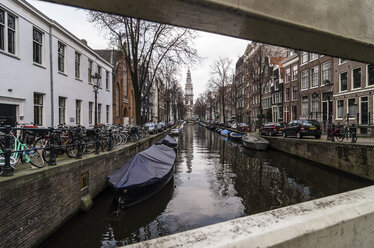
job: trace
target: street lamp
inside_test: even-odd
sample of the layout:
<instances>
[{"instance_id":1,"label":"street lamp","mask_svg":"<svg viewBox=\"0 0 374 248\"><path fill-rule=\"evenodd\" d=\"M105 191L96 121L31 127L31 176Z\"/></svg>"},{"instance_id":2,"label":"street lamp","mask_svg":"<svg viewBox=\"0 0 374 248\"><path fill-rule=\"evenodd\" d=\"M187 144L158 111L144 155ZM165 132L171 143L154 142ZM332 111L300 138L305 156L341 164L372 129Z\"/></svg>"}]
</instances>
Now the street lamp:
<instances>
[{"instance_id":1,"label":"street lamp","mask_svg":"<svg viewBox=\"0 0 374 248\"><path fill-rule=\"evenodd\" d=\"M96 128L97 126L97 99L97 95L99 87L99 79L101 79L101 75L98 73L96 73L90 77L93 79L97 79L96 84L93 84L94 91L95 95L95 103L94 101L95 107L95 119L94 123Z\"/></svg>"}]
</instances>

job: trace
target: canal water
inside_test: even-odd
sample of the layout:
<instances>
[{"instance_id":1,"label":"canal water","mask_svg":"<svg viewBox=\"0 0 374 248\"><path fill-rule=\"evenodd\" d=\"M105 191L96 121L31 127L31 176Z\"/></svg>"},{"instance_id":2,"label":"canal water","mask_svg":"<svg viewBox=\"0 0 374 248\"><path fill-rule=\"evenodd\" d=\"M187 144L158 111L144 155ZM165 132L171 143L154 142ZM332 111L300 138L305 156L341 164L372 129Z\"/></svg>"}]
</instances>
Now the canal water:
<instances>
[{"instance_id":1,"label":"canal water","mask_svg":"<svg viewBox=\"0 0 374 248\"><path fill-rule=\"evenodd\" d=\"M269 150L265 152L256 152L245 148L239 143L234 142L212 131L198 125L186 124L178 139L179 147L175 173L173 180L160 193L144 202L128 209L118 215L113 214L116 209L109 188L94 199L94 207L87 213L78 214L74 217L61 228L48 240L41 247L55 248L60 247L116 247L188 230L289 205L298 203L367 186L368 182L317 165L274 150Z\"/></svg>"}]
</instances>

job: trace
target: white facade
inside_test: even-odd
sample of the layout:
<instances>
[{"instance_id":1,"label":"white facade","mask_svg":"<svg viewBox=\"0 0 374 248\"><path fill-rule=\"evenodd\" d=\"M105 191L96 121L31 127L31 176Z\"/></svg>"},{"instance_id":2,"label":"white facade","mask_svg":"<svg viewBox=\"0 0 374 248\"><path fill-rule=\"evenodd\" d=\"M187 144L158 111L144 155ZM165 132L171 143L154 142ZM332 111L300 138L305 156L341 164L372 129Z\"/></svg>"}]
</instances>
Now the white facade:
<instances>
[{"instance_id":1,"label":"white facade","mask_svg":"<svg viewBox=\"0 0 374 248\"><path fill-rule=\"evenodd\" d=\"M0 106L3 110L11 105L16 108L16 120L21 123L28 123L35 122L41 126L55 126L62 122L71 125L78 125L89 126L94 124L94 98L93 85L98 80L92 79L89 83L89 74L94 75L101 67L101 86L98 91L98 106L102 106L98 112L102 114L98 118L98 123L112 123L112 66L99 56L83 42L57 23L47 17L23 0L5 0L0 2L0 28L5 30L0 35ZM10 29L14 34L14 42L15 46L14 53L9 45L8 28L8 16L15 18L15 29ZM89 61L92 61L92 72L89 72ZM41 39L36 36L35 34L41 34ZM90 104L93 109L89 114ZM1 21L1 15L3 15L3 25Z\"/></svg>"}]
</instances>

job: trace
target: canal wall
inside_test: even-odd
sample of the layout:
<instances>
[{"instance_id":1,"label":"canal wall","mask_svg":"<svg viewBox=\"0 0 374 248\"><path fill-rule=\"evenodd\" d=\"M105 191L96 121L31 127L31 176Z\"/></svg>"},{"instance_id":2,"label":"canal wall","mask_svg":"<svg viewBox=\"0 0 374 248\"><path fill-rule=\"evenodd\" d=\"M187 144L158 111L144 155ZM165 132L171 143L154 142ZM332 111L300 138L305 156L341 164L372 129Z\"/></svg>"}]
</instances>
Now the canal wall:
<instances>
[{"instance_id":1,"label":"canal wall","mask_svg":"<svg viewBox=\"0 0 374 248\"><path fill-rule=\"evenodd\" d=\"M318 247L341 248L361 247L365 248L373 247L374 239L372 232L374 228L374 186L336 195L298 204L228 221L172 235L134 244L127 247L151 247L155 248L182 247L194 248L203 247L248 248L253 247L260 248L264 247L289 248L313 248Z\"/></svg>"},{"instance_id":2,"label":"canal wall","mask_svg":"<svg viewBox=\"0 0 374 248\"><path fill-rule=\"evenodd\" d=\"M0 242L0 247L32 247L37 245L43 240L55 231L71 217L79 211L84 202L89 201L106 187L107 176L114 170L119 167L137 153L151 146L156 140L165 135L168 131L143 139L136 143L126 145L113 151L102 153L98 155L88 155L78 160L73 160L59 161L56 166L46 166L45 168L32 170L28 169L17 171L14 176L8 177L0 177L0 219L1 223L0 228L1 237Z\"/></svg>"},{"instance_id":3,"label":"canal wall","mask_svg":"<svg viewBox=\"0 0 374 248\"><path fill-rule=\"evenodd\" d=\"M343 143L310 139L298 139L271 137L264 137L270 142L270 146L275 149L284 152L306 159L346 172L352 174L368 179L374 180L374 145L370 144L347 143Z\"/></svg>"}]
</instances>

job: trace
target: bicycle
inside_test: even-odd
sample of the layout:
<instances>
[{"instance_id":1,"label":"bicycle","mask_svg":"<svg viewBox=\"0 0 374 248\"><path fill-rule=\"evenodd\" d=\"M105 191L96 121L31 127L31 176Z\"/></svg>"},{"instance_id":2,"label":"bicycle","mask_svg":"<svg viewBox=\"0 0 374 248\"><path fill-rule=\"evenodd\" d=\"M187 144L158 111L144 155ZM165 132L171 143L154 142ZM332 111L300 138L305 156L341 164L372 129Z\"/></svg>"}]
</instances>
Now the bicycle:
<instances>
[{"instance_id":1,"label":"bicycle","mask_svg":"<svg viewBox=\"0 0 374 248\"><path fill-rule=\"evenodd\" d=\"M10 159L10 165L14 170L16 166L21 158L21 162L29 163L38 168L40 168L44 167L45 162L44 161L41 154L39 153L38 149L34 148L30 148L25 144L24 144L15 136L13 132L10 132L11 138L11 143L13 146L12 153ZM3 171L2 169L5 164L5 153L3 152L5 149L5 145L2 141L0 144L0 173L1 175Z\"/></svg>"},{"instance_id":2,"label":"bicycle","mask_svg":"<svg viewBox=\"0 0 374 248\"><path fill-rule=\"evenodd\" d=\"M340 142L343 142L344 139L346 139L352 143L356 143L357 139L356 133L354 130L354 128L350 128L348 124L347 123L343 126L338 127L336 131L335 130L335 135L336 139Z\"/></svg>"}]
</instances>

